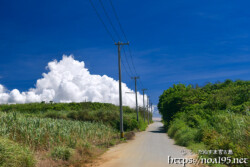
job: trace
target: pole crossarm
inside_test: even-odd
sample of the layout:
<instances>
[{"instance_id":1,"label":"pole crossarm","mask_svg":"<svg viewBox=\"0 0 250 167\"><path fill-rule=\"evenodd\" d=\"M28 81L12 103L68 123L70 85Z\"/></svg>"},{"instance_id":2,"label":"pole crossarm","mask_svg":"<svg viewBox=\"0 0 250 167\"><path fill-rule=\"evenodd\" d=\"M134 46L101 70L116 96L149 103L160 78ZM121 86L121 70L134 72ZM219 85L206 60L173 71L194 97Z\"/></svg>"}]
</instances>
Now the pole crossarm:
<instances>
[{"instance_id":1,"label":"pole crossarm","mask_svg":"<svg viewBox=\"0 0 250 167\"><path fill-rule=\"evenodd\" d=\"M130 94L134 94L136 92L126 92L124 93Z\"/></svg>"},{"instance_id":2,"label":"pole crossarm","mask_svg":"<svg viewBox=\"0 0 250 167\"><path fill-rule=\"evenodd\" d=\"M115 45L129 45L129 42L124 43L119 41L120 42L115 42Z\"/></svg>"}]
</instances>

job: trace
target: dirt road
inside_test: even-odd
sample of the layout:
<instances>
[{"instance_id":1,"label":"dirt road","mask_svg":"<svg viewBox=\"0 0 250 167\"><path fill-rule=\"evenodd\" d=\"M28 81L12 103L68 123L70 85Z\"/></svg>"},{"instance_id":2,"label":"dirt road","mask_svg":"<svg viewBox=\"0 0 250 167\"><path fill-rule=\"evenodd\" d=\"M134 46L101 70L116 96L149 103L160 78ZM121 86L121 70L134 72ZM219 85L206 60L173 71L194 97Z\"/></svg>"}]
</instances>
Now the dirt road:
<instances>
[{"instance_id":1,"label":"dirt road","mask_svg":"<svg viewBox=\"0 0 250 167\"><path fill-rule=\"evenodd\" d=\"M100 163L96 166L101 167L158 167L179 166L183 166L181 165L169 164L168 160L168 156L175 158L182 158L185 156L181 153L184 149L187 153L189 151L182 147L175 145L173 140L168 137L164 131L162 122L156 121L148 127L146 131L144 132L137 133L134 140L132 140L126 143L121 144L112 148L105 153L101 158Z\"/></svg>"}]
</instances>

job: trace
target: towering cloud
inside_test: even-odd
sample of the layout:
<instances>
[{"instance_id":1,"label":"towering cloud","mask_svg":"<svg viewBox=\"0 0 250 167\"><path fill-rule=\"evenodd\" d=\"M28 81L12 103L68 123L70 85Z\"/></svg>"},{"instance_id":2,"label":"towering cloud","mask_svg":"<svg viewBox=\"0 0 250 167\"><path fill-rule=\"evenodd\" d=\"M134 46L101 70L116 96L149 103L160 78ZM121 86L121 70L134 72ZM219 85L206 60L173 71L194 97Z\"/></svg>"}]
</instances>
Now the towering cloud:
<instances>
[{"instance_id":1,"label":"towering cloud","mask_svg":"<svg viewBox=\"0 0 250 167\"><path fill-rule=\"evenodd\" d=\"M0 84L0 104L11 103L26 103L46 101L47 102L51 101L58 102L79 102L86 101L97 102L112 103L118 105L119 103L119 96L118 81L105 75L102 76L98 75L92 75L85 66L84 62L80 62L74 59L72 55L68 56L64 55L62 59L59 62L55 60L51 62L49 62L47 67L49 71L48 73L43 73L43 78L37 80L36 87L32 88L25 92L21 92L16 89L10 91L5 89L3 85ZM135 106L135 98L134 94L127 94L124 92L132 92L133 90L129 89L125 83L122 83L123 95L123 105L127 105L133 107ZM143 103L143 97L138 92L138 102L141 107Z\"/></svg>"}]
</instances>

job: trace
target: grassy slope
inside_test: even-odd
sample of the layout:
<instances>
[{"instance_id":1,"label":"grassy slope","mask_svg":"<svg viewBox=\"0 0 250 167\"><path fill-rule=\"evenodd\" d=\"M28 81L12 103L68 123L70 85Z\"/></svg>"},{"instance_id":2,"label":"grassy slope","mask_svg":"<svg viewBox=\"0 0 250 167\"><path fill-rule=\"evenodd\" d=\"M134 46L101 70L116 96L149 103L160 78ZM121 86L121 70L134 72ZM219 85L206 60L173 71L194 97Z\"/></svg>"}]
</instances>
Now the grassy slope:
<instances>
[{"instance_id":1,"label":"grassy slope","mask_svg":"<svg viewBox=\"0 0 250 167\"><path fill-rule=\"evenodd\" d=\"M10 105L0 105L0 137L7 138L17 143L16 147L28 147L37 154L36 159L40 159L38 163L41 166L50 164L54 164L54 166L62 165L63 166L71 164L77 166L90 158L99 154L106 148L119 142L119 114L118 107L112 104L96 103L91 103L73 103L65 104L61 103L53 104L42 104L38 103ZM134 110L124 106L124 129L128 132L137 129L144 130L147 125L141 119L142 111L140 113L140 122L137 123L136 118L136 114ZM28 165L33 167L33 164Z\"/></svg>"},{"instance_id":2,"label":"grassy slope","mask_svg":"<svg viewBox=\"0 0 250 167\"><path fill-rule=\"evenodd\" d=\"M250 144L249 140L250 106L250 81L237 81L233 82L227 79L224 83L208 84L202 88L182 85L184 84L175 85L164 92L160 97L158 107L162 115L170 137L174 138L179 145L187 146L197 152L200 150L233 150L233 155L223 154L224 155L215 154L202 155L205 156L214 157L223 156L243 158L250 158L249 148Z\"/></svg>"}]
</instances>

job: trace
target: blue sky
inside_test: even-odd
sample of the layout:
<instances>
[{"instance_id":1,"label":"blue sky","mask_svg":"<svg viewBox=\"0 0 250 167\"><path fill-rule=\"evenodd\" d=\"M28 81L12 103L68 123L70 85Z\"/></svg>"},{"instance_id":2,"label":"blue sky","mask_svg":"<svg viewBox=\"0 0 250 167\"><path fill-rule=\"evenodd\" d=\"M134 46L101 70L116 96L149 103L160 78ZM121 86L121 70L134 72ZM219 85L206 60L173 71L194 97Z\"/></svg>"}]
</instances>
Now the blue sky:
<instances>
[{"instance_id":1,"label":"blue sky","mask_svg":"<svg viewBox=\"0 0 250 167\"><path fill-rule=\"evenodd\" d=\"M203 85L207 82L223 81L227 79L234 79L250 80L250 1L244 0L239 1L229 0L212 0L208 1L192 0L187 1L181 0L172 1L166 0L149 1L113 0L123 28L129 40L135 65L144 87L148 88L153 102L157 104L159 95L166 89L176 83L197 84ZM22 1L14 0L0 0L0 83L10 90L15 88L24 91L34 86L37 79L42 78L41 74L46 71L45 67L50 60L61 59L63 54L73 54L76 59L85 62L91 73L105 75L118 79L117 66L117 48L102 25L88 0L76 0L72 1L66 0L45 0L41 1L27 0ZM119 28L111 9L108 0L102 0L108 11L117 29ZM123 82L127 83L129 87L134 88L133 82L123 68ZM98 0L92 0L104 19L105 23L108 24Z\"/></svg>"}]
</instances>

